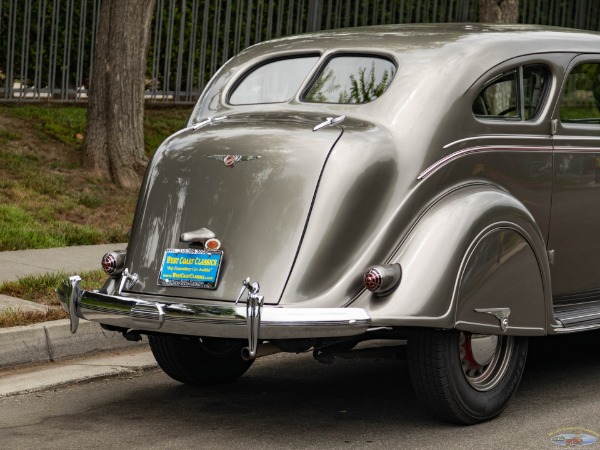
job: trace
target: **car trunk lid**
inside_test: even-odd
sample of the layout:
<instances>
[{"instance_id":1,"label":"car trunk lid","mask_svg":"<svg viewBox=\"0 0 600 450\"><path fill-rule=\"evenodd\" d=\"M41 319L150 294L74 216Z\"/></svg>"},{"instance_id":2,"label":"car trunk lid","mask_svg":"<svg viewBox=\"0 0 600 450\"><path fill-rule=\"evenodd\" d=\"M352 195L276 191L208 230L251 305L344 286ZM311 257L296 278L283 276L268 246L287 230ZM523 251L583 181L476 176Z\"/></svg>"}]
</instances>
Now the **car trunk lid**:
<instances>
[{"instance_id":1,"label":"car trunk lid","mask_svg":"<svg viewBox=\"0 0 600 450\"><path fill-rule=\"evenodd\" d=\"M157 152L150 166L141 192L127 255L127 267L140 278L130 291L196 299L236 300L246 277L259 282L267 304L278 302L295 259L309 215L323 167L331 150L342 132L338 127L327 127L313 133L313 126L322 121L322 117L287 118L263 116L255 116L228 120L195 130L187 129L171 137ZM191 244L180 241L180 235L203 229L211 230L222 243L223 255L216 289L159 285L159 275L167 249L189 249Z\"/></svg>"}]
</instances>

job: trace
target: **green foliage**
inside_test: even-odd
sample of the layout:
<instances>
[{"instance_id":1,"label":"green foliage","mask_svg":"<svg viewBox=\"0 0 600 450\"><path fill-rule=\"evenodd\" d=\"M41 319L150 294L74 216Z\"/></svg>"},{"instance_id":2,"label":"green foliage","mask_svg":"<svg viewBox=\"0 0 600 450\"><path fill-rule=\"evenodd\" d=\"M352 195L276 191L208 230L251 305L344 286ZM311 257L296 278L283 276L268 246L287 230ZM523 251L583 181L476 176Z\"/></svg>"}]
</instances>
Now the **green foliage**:
<instances>
[{"instance_id":1,"label":"green foliage","mask_svg":"<svg viewBox=\"0 0 600 450\"><path fill-rule=\"evenodd\" d=\"M338 103L354 103L358 104L371 102L381 96L386 89L394 74L387 70L384 71L380 82L376 84L375 65L376 64L372 63L371 69L368 75L366 75L366 67L362 67L358 69L358 81L354 75L350 75L351 83L351 88L349 93L345 91L340 93Z\"/></svg>"}]
</instances>

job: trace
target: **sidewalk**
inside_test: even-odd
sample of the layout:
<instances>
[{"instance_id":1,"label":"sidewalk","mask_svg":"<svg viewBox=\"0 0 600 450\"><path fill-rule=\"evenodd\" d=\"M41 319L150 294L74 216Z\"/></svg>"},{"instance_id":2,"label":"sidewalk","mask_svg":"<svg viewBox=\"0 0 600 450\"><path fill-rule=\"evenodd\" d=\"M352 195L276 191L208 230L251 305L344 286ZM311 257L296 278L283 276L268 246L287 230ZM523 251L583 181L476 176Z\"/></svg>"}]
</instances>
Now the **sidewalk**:
<instances>
[{"instance_id":1,"label":"sidewalk","mask_svg":"<svg viewBox=\"0 0 600 450\"><path fill-rule=\"evenodd\" d=\"M59 320L32 325L7 328L0 328L0 379L7 368L46 362L60 361L65 358L93 354L99 351L132 348L145 353L146 360L150 361L146 340L139 344L125 340L120 333L104 331L98 324L81 320L77 334L70 334L69 320ZM0 284L7 281L14 281L23 276L63 271L70 275L100 268L101 258L107 251L126 248L126 244L108 244L110 245L82 246L49 249L0 252ZM0 295L0 309L9 308L37 309L43 307L32 302Z\"/></svg>"},{"instance_id":2,"label":"sidewalk","mask_svg":"<svg viewBox=\"0 0 600 450\"><path fill-rule=\"evenodd\" d=\"M95 270L101 268L101 258L107 251L125 249L128 244L122 243L120 244L108 244L88 246L78 246L33 250L23 250L4 252L0 252L0 284L9 281L15 281L19 278L29 275L40 275L46 273L63 271L74 274L84 271Z\"/></svg>"}]
</instances>

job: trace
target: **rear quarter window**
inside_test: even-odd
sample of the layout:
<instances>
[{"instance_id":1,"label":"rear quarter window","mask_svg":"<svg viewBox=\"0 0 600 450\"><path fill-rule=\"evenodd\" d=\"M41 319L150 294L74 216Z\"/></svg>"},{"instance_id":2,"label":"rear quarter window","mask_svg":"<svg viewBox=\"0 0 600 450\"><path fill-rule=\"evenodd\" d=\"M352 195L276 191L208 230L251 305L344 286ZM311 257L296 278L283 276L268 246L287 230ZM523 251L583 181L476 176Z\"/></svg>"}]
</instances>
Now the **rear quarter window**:
<instances>
[{"instance_id":1,"label":"rear quarter window","mask_svg":"<svg viewBox=\"0 0 600 450\"><path fill-rule=\"evenodd\" d=\"M475 99L472 109L476 117L481 118L503 119L508 120L530 120L536 117L544 104L550 81L550 72L546 66L535 64L519 67L503 73L489 80Z\"/></svg>"}]
</instances>

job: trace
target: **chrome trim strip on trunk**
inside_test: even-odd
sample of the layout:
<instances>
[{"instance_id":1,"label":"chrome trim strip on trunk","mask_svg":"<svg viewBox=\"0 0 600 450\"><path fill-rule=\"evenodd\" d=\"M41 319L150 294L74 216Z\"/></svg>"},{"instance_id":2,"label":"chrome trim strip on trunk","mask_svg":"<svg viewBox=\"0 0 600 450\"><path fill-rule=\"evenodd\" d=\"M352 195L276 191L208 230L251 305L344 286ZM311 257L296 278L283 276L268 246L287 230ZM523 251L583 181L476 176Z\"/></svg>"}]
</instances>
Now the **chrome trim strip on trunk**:
<instances>
[{"instance_id":1,"label":"chrome trim strip on trunk","mask_svg":"<svg viewBox=\"0 0 600 450\"><path fill-rule=\"evenodd\" d=\"M81 290L73 283L66 283L57 291L61 301L66 309L70 299L75 298L77 302L72 322L81 318L104 324L133 330L188 335L236 338L248 338L246 304L193 304L185 303L185 299L161 298L149 296L144 299L129 294L113 295ZM362 334L367 331L371 323L371 318L363 308L308 308L264 306L261 311L258 339L273 339L350 336Z\"/></svg>"}]
</instances>

